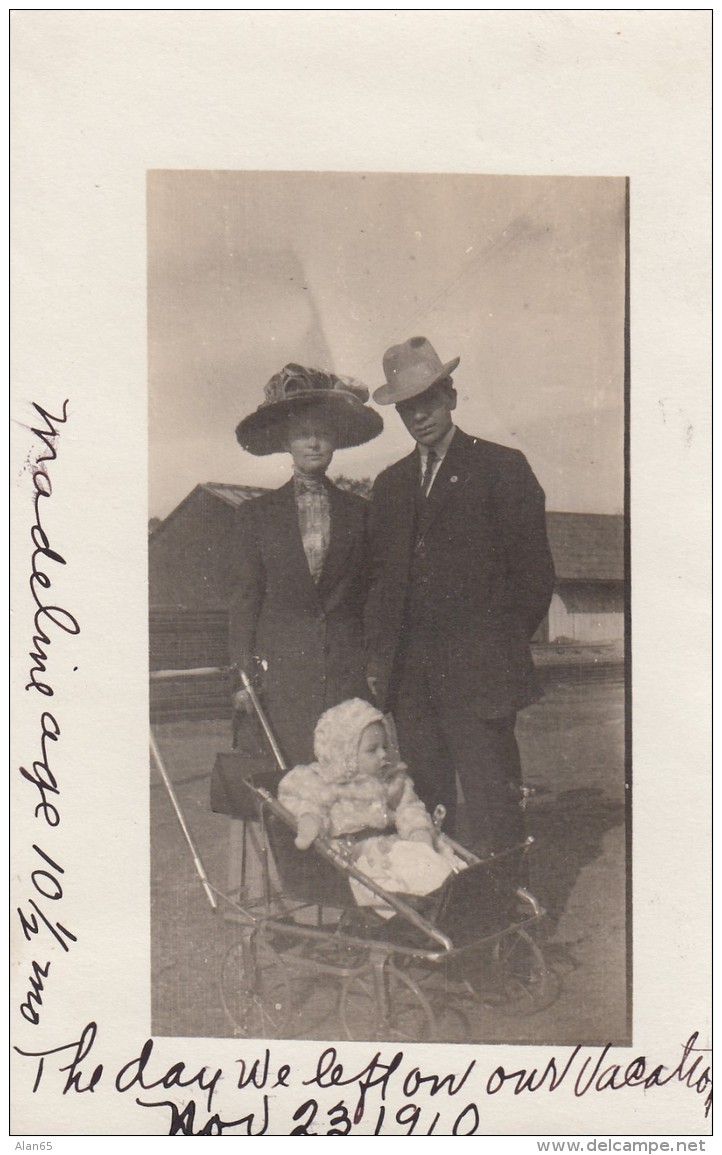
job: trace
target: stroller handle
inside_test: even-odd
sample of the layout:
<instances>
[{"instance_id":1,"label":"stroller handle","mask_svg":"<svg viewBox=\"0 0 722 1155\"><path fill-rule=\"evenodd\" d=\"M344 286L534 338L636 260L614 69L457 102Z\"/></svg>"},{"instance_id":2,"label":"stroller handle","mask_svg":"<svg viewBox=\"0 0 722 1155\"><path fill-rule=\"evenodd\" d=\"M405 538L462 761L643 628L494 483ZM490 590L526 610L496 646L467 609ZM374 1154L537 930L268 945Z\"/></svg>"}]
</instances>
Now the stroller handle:
<instances>
[{"instance_id":1,"label":"stroller handle","mask_svg":"<svg viewBox=\"0 0 722 1155\"><path fill-rule=\"evenodd\" d=\"M205 677L222 674L229 674L235 671L235 667L205 667L191 668L171 669L151 671L149 675L151 681L157 681L174 679L188 677Z\"/></svg>"},{"instance_id":2,"label":"stroller handle","mask_svg":"<svg viewBox=\"0 0 722 1155\"><path fill-rule=\"evenodd\" d=\"M269 722L250 679L244 670L240 669L239 673L244 689L247 693L273 752L275 758L280 771L285 773L288 768Z\"/></svg>"}]
</instances>

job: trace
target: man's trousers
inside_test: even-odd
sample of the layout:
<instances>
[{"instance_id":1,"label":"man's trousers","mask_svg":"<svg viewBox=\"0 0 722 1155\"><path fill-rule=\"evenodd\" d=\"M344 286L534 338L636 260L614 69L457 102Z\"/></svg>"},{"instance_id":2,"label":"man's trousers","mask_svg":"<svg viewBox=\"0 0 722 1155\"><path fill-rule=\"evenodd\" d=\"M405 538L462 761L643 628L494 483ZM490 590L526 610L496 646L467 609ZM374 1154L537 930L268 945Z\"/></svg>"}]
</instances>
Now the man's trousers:
<instances>
[{"instance_id":1,"label":"man's trousers","mask_svg":"<svg viewBox=\"0 0 722 1155\"><path fill-rule=\"evenodd\" d=\"M445 832L460 835L469 848L482 853L497 852L523 842L526 833L521 802L522 777L519 752L514 732L516 715L489 719L479 716L472 694L451 693L444 671L445 660L433 640L409 629L397 663L390 703L398 734L401 757L406 762L417 792L431 813L438 803L446 808ZM457 773L466 805L462 832L457 822ZM458 688L460 678L452 679Z\"/></svg>"}]
</instances>

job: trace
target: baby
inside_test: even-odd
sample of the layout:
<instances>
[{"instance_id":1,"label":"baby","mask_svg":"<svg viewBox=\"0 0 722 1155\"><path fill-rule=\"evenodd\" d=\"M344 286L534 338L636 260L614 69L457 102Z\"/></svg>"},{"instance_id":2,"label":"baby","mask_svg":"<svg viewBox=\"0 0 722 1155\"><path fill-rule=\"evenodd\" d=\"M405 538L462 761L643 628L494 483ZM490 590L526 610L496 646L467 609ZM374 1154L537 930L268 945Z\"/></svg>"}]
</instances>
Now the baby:
<instances>
[{"instance_id":1,"label":"baby","mask_svg":"<svg viewBox=\"0 0 722 1155\"><path fill-rule=\"evenodd\" d=\"M319 834L351 844L351 862L387 891L423 895L437 889L451 872L464 866L443 843L436 850L434 824L417 794L403 764L392 765L389 758L389 740L383 714L365 700L351 699L323 713L314 733L315 764L295 767L280 781L278 799L298 819L296 846L306 850ZM374 906L385 914L391 909L357 881L350 880L358 904Z\"/></svg>"}]
</instances>

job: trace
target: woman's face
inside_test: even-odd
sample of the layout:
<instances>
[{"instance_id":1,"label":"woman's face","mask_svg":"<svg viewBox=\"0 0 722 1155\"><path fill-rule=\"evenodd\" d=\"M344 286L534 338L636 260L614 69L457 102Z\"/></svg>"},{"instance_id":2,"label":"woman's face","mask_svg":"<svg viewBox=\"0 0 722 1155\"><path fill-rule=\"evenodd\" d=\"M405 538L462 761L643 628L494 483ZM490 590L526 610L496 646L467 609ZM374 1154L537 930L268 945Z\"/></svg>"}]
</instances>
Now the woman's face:
<instances>
[{"instance_id":1,"label":"woman's face","mask_svg":"<svg viewBox=\"0 0 722 1155\"><path fill-rule=\"evenodd\" d=\"M288 448L296 468L304 473L312 475L324 475L332 460L335 446L332 431L320 416L309 415L305 416L290 416L288 424Z\"/></svg>"}]
</instances>

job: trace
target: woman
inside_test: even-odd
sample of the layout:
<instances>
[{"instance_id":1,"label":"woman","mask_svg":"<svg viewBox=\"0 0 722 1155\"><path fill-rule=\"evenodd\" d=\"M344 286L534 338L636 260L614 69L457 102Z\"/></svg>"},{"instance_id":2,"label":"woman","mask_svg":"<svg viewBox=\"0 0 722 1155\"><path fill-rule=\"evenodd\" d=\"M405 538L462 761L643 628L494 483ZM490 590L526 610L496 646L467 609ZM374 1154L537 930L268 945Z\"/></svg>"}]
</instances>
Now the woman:
<instances>
[{"instance_id":1,"label":"woman","mask_svg":"<svg viewBox=\"0 0 722 1155\"><path fill-rule=\"evenodd\" d=\"M336 488L325 476L335 450L365 443L382 432L382 417L365 405L369 390L359 384L326 372L289 364L266 384L263 404L237 426L236 435L243 448L256 456L288 451L293 461L293 477L282 488L242 505L239 514L230 633L231 661L247 671L263 666L263 703L288 766L313 760L313 729L322 712L347 698L367 696L364 668L362 615L367 586L366 501Z\"/></svg>"}]
</instances>

